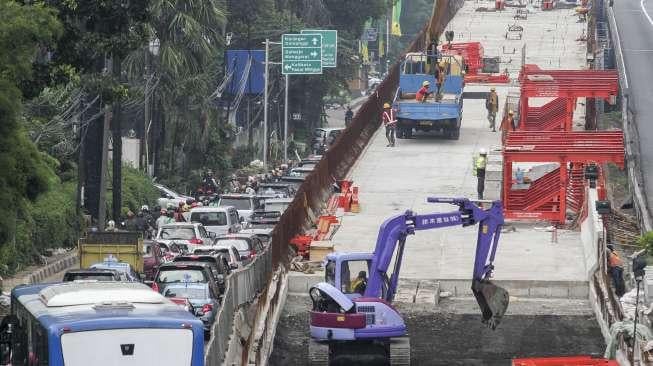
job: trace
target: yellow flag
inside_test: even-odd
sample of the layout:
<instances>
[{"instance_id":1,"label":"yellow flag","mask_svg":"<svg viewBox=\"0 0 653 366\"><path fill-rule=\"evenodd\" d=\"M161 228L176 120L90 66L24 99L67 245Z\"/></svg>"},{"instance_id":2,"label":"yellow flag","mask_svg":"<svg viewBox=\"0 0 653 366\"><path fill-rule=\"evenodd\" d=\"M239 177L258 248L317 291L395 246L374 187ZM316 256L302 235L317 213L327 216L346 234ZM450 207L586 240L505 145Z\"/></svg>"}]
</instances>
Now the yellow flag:
<instances>
[{"instance_id":1,"label":"yellow flag","mask_svg":"<svg viewBox=\"0 0 653 366\"><path fill-rule=\"evenodd\" d=\"M395 0L393 5L392 12L392 23L391 34L395 36L402 36L400 24L401 10L401 0Z\"/></svg>"}]
</instances>

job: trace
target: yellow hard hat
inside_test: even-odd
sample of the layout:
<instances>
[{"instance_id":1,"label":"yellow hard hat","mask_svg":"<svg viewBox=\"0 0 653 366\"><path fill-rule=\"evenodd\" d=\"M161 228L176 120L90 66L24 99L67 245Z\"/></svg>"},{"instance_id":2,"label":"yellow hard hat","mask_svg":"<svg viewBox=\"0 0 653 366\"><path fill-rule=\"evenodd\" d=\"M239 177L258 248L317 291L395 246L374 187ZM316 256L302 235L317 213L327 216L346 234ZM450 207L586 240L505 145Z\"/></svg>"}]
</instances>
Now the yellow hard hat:
<instances>
[{"instance_id":1,"label":"yellow hard hat","mask_svg":"<svg viewBox=\"0 0 653 366\"><path fill-rule=\"evenodd\" d=\"M509 110L509 112L507 112L511 115L515 113L514 112L513 110Z\"/></svg>"},{"instance_id":2,"label":"yellow hard hat","mask_svg":"<svg viewBox=\"0 0 653 366\"><path fill-rule=\"evenodd\" d=\"M423 82L422 85L423 86L429 86L430 84L431 83L427 80Z\"/></svg>"},{"instance_id":3,"label":"yellow hard hat","mask_svg":"<svg viewBox=\"0 0 653 366\"><path fill-rule=\"evenodd\" d=\"M497 90L493 87L489 90L491 91L495 91Z\"/></svg>"},{"instance_id":4,"label":"yellow hard hat","mask_svg":"<svg viewBox=\"0 0 653 366\"><path fill-rule=\"evenodd\" d=\"M391 106L389 103L384 103L383 107L384 109L388 109L392 107Z\"/></svg>"}]
</instances>

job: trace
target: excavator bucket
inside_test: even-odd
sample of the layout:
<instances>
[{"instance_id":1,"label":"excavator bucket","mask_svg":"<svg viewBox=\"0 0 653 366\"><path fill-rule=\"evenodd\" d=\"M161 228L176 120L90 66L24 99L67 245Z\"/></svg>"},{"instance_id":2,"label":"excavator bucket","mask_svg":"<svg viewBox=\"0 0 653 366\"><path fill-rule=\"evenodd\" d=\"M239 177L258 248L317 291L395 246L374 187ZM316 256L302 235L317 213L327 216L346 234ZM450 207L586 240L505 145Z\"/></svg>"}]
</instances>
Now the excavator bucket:
<instances>
[{"instance_id":1,"label":"excavator bucket","mask_svg":"<svg viewBox=\"0 0 653 366\"><path fill-rule=\"evenodd\" d=\"M472 285L472 290L482 312L482 321L487 324L493 331L498 326L507 310L509 303L509 293L504 289L495 285L490 280L480 280L474 279Z\"/></svg>"}]
</instances>

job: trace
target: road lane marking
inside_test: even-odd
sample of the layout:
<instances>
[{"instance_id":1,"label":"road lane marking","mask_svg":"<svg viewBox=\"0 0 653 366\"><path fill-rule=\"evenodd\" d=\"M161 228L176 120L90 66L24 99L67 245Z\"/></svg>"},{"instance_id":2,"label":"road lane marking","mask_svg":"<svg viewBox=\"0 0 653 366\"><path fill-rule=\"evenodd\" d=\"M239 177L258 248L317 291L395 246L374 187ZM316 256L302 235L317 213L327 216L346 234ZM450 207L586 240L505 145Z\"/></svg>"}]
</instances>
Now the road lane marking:
<instances>
[{"instance_id":1,"label":"road lane marking","mask_svg":"<svg viewBox=\"0 0 653 366\"><path fill-rule=\"evenodd\" d=\"M653 20L649 14L648 13L644 5L644 0L640 0L640 6L642 9L644 13L644 14L648 20L651 25L653 26Z\"/></svg>"}]
</instances>

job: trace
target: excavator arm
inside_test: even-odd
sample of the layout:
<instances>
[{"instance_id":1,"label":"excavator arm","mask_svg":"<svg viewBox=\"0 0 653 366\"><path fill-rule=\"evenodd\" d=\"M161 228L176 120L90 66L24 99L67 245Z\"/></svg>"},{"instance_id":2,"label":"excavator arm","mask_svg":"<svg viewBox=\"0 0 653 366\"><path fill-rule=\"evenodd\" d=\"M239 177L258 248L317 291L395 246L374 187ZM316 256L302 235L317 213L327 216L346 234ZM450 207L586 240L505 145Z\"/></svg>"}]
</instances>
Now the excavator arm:
<instances>
[{"instance_id":1,"label":"excavator arm","mask_svg":"<svg viewBox=\"0 0 653 366\"><path fill-rule=\"evenodd\" d=\"M494 269L493 264L500 234L500 229L504 222L501 201L491 201L491 207L486 209L465 198L445 198L431 197L426 200L433 203L448 203L458 206L458 210L450 212L419 215L409 211L386 220L380 228L373 257L370 266L370 274L364 297L380 297L387 301L392 301L396 292L405 246L406 237L420 230L429 230L455 226L469 226L479 224L472 280L472 290L483 313L483 320L493 329L498 325L508 306L508 293L503 289L493 284L489 280ZM391 276L387 274L396 251L396 256Z\"/></svg>"}]
</instances>

